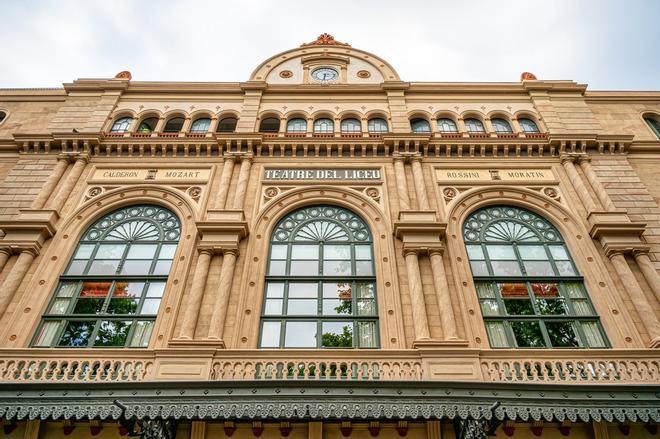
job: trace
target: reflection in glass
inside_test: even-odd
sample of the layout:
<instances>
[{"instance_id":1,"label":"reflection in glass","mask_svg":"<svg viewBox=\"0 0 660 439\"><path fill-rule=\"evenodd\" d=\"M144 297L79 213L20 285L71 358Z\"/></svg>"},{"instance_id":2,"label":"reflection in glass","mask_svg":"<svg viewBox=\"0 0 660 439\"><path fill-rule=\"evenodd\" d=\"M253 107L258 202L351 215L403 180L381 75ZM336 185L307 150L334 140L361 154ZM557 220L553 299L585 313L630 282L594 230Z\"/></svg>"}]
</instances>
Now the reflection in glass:
<instances>
[{"instance_id":1,"label":"reflection in glass","mask_svg":"<svg viewBox=\"0 0 660 439\"><path fill-rule=\"evenodd\" d=\"M316 347L316 334L317 330L315 321L290 321L286 322L284 347Z\"/></svg>"},{"instance_id":2,"label":"reflection in glass","mask_svg":"<svg viewBox=\"0 0 660 439\"><path fill-rule=\"evenodd\" d=\"M353 326L352 322L333 321L331 322L322 322L322 347L338 347L349 348L353 346Z\"/></svg>"}]
</instances>

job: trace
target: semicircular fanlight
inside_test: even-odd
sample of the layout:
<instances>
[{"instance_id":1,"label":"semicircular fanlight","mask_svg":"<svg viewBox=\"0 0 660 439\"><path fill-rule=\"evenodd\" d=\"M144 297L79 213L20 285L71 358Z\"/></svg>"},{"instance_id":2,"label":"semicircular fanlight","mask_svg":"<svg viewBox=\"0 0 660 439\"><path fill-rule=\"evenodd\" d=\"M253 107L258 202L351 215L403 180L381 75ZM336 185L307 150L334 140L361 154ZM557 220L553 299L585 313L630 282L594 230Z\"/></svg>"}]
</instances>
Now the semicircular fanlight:
<instances>
[{"instance_id":1,"label":"semicircular fanlight","mask_svg":"<svg viewBox=\"0 0 660 439\"><path fill-rule=\"evenodd\" d=\"M485 241L518 242L537 242L541 241L539 237L535 232L525 225L512 221L503 220L495 222L488 226L483 235Z\"/></svg>"},{"instance_id":2,"label":"semicircular fanlight","mask_svg":"<svg viewBox=\"0 0 660 439\"><path fill-rule=\"evenodd\" d=\"M134 220L129 222L121 223L107 233L106 238L108 240L135 241L153 241L161 239L161 234L159 229L153 222L141 220Z\"/></svg>"},{"instance_id":3,"label":"semicircular fanlight","mask_svg":"<svg viewBox=\"0 0 660 439\"><path fill-rule=\"evenodd\" d=\"M349 241L349 236L346 230L333 222L321 220L307 223L296 232L293 238L294 241L322 241L326 242L333 241Z\"/></svg>"}]
</instances>

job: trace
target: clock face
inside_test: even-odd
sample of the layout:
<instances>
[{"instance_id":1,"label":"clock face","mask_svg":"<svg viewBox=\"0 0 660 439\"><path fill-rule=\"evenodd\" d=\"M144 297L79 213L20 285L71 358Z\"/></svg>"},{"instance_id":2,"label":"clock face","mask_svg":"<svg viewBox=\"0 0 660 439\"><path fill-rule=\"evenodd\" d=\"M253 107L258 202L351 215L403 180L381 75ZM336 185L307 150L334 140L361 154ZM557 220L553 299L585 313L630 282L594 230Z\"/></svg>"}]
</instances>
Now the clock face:
<instances>
[{"instance_id":1,"label":"clock face","mask_svg":"<svg viewBox=\"0 0 660 439\"><path fill-rule=\"evenodd\" d=\"M327 67L323 67L321 68L317 68L311 72L312 78L318 81L325 82L336 80L339 76L337 71L335 69Z\"/></svg>"}]
</instances>

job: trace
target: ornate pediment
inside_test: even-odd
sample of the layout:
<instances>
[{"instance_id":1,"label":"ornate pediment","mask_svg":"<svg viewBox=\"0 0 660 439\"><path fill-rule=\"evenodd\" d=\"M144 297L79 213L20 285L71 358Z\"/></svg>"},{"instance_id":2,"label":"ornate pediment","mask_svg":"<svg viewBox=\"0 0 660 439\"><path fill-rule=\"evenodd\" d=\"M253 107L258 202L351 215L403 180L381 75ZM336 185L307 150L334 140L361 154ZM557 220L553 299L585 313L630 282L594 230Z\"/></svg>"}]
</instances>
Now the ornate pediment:
<instances>
[{"instance_id":1,"label":"ornate pediment","mask_svg":"<svg viewBox=\"0 0 660 439\"><path fill-rule=\"evenodd\" d=\"M324 45L336 46L340 46L351 47L350 44L339 42L335 40L333 36L327 33L322 33L316 40L309 43L303 43L300 47Z\"/></svg>"}]
</instances>

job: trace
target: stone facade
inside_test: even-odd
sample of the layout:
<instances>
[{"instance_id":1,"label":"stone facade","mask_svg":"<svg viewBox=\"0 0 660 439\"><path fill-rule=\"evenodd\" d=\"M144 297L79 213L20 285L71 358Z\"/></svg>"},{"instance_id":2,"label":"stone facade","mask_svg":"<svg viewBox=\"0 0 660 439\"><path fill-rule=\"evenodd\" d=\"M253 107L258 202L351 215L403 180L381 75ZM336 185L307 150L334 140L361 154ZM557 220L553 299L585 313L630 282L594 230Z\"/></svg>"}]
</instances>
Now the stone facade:
<instances>
[{"instance_id":1,"label":"stone facade","mask_svg":"<svg viewBox=\"0 0 660 439\"><path fill-rule=\"evenodd\" d=\"M377 389L431 383L437 392L444 383L463 383L494 404L488 415L449 412L437 416L407 413L351 415L351 395L335 396L338 406L322 417L244 412L182 416L187 407L170 413L175 437L399 437L422 438L483 437L489 429L499 437L582 437L586 438L655 437L659 416L657 399L660 370L660 183L660 142L643 117L660 114L660 92L589 92L587 86L570 81L525 80L508 83L405 83L385 60L324 35L314 42L276 55L260 64L245 83L168 83L131 81L130 74L111 79L79 79L56 90L0 90L0 109L8 115L0 123L0 376L0 402L8 437L88 437L88 431L108 438L129 432L137 418L145 437L168 437L169 424L151 435L145 416L129 394L119 404L93 402L87 409L56 411L57 400L36 416L10 392L24 385L28 396L34 384L61 396L87 385L88 393L136 389L133 395L165 383L185 388L187 382L239 388L254 378L254 404L262 404L261 390L301 386L355 380ZM271 237L276 224L295 209L318 205L339 206L362 217L372 236L379 344L377 349L267 349L259 347ZM607 338L607 347L550 349L492 348L464 243L463 224L475 210L494 205L515 206L542 216L561 233ZM168 208L181 222L180 239L148 344L142 348L36 348L36 332L84 232L98 219L122 207L147 204ZM619 404L611 416L551 414L538 407L539 417L516 416L497 394L521 384L543 386L543 392L589 392L593 385L604 386ZM651 397L631 403L623 391L633 385ZM332 131L315 133L314 122L325 117L335 123ZM337 77L319 81L313 73L323 66L335 71ZM307 128L298 133L287 130L288 121L302 118ZM263 132L262 123L270 117L279 121L279 130ZM229 118L237 119L235 130L217 131L220 122ZM440 131L437 119L451 119L457 131ZM341 131L345 119L358 120L360 131ZM388 128L383 132L368 129L373 119L384 119ZM142 131L139 124L152 116L158 119L153 131ZM183 128L168 133L167 121L183 117ZM194 132L193 122L209 118L209 130ZM484 132L467 131L467 119L480 121ZM412 132L411 121L427 121L429 129ZM230 404L219 397L214 401L198 399L186 404ZM130 118L127 130L112 129L121 117ZM511 128L510 132L495 131L494 124L503 119ZM522 129L523 118L537 125L537 132ZM84 395L67 405L88 404ZM432 400L451 405L451 396ZM638 407L639 416L624 411Z\"/></svg>"}]
</instances>

